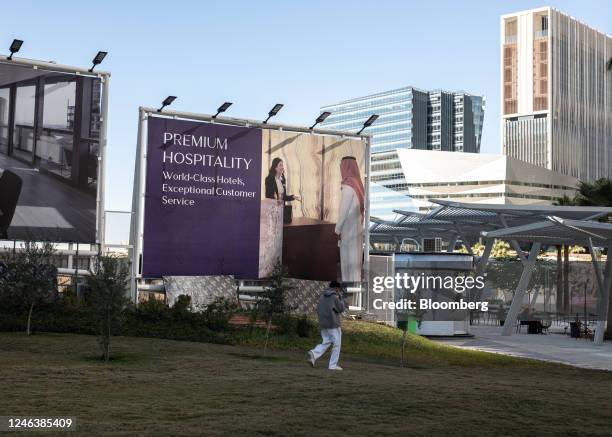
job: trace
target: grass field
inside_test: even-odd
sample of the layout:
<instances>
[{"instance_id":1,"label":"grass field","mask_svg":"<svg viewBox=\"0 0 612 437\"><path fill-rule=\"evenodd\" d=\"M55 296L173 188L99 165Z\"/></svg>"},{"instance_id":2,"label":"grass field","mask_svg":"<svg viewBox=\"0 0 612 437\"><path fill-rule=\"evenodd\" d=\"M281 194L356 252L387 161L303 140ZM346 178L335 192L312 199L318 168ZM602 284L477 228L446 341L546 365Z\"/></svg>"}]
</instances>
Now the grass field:
<instances>
[{"instance_id":1,"label":"grass field","mask_svg":"<svg viewBox=\"0 0 612 437\"><path fill-rule=\"evenodd\" d=\"M77 418L78 434L137 435L376 435L521 435L610 435L612 431L612 374L604 372L449 348L418 337L410 337L407 368L399 368L399 331L366 323L354 322L344 326L343 372L329 372L322 361L315 370L307 365L302 348L313 346L313 339L273 338L274 349L264 357L261 353L261 336L236 335L234 340L251 345L229 346L140 338L116 337L112 343L113 363L100 363L96 337L65 334L38 334L28 338L20 333L0 333L0 415L69 415Z\"/></svg>"}]
</instances>

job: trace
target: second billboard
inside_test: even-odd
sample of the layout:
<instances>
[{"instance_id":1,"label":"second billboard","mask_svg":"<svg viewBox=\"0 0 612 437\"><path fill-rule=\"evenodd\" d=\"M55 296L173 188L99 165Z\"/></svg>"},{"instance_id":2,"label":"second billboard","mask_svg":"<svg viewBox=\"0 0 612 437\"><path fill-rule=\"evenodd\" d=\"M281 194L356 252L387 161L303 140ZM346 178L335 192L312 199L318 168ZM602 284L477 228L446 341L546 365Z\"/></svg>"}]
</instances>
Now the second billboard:
<instances>
[{"instance_id":1,"label":"second billboard","mask_svg":"<svg viewBox=\"0 0 612 437\"><path fill-rule=\"evenodd\" d=\"M287 267L292 278L357 282L361 281L366 194L364 187L366 148L364 141L334 136L224 125L216 123L149 117L148 132L143 243L143 277L218 275L234 275L240 279L268 278L279 261Z\"/></svg>"}]
</instances>

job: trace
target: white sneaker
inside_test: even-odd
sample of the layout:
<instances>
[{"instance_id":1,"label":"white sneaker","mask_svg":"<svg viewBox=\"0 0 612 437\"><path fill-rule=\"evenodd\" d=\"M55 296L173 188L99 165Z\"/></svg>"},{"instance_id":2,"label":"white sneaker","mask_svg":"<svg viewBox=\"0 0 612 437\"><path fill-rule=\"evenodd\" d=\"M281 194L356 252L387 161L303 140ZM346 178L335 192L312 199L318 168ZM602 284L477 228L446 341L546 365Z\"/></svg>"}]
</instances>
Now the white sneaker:
<instances>
[{"instance_id":1,"label":"white sneaker","mask_svg":"<svg viewBox=\"0 0 612 437\"><path fill-rule=\"evenodd\" d=\"M329 370L333 370L342 371L343 369L343 368L339 366L334 366L336 367L330 367Z\"/></svg>"},{"instance_id":2,"label":"white sneaker","mask_svg":"<svg viewBox=\"0 0 612 437\"><path fill-rule=\"evenodd\" d=\"M308 360L313 368L314 366L315 368L315 360L316 362L314 355L312 351L308 351Z\"/></svg>"}]
</instances>

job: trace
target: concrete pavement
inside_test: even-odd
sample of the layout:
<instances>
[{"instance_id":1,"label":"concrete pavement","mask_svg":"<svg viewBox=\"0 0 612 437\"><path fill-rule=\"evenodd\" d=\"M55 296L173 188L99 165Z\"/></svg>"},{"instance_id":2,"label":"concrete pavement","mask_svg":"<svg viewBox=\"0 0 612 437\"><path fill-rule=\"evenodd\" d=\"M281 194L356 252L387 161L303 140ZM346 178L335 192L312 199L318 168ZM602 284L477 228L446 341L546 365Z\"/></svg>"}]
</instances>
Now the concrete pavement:
<instances>
[{"instance_id":1,"label":"concrete pavement","mask_svg":"<svg viewBox=\"0 0 612 437\"><path fill-rule=\"evenodd\" d=\"M471 338L450 338L435 340L456 347L504 354L515 356L562 363L578 367L607 370L612 372L612 342L605 342L603 346L595 346L591 340L583 339L575 339L563 334L563 328L558 328L551 330L551 334L526 334L526 326L522 333L515 333L508 337L501 336L501 327L497 326L478 325L470 327L470 333L475 336Z\"/></svg>"}]
</instances>

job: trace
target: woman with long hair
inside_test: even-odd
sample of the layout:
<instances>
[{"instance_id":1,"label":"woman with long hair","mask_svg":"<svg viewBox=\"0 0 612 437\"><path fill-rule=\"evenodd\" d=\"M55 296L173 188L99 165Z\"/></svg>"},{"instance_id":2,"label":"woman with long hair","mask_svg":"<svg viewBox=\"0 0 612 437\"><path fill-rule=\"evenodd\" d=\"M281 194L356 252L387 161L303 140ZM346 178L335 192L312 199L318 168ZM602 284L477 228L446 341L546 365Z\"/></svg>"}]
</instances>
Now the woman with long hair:
<instances>
[{"instance_id":1,"label":"woman with long hair","mask_svg":"<svg viewBox=\"0 0 612 437\"><path fill-rule=\"evenodd\" d=\"M342 282L360 282L363 257L364 221L365 203L365 192L358 165L355 157L344 157L341 161L340 167L341 177L341 194L339 216L336 225L335 232L339 237Z\"/></svg>"},{"instance_id":2,"label":"woman with long hair","mask_svg":"<svg viewBox=\"0 0 612 437\"><path fill-rule=\"evenodd\" d=\"M289 208L285 206L285 203L293 200L300 200L299 196L287 195L286 190L286 183L283 163L280 158L274 158L267 177L265 179L265 199L262 200L260 222L260 239L259 274L259 278L268 277L272 274L275 265L282 257L282 246L283 228L284 222L288 222L292 219L290 212L284 211Z\"/></svg>"},{"instance_id":3,"label":"woman with long hair","mask_svg":"<svg viewBox=\"0 0 612 437\"><path fill-rule=\"evenodd\" d=\"M273 159L268 175L265 180L265 197L269 199L276 199L279 204L295 200L301 200L299 196L289 195L286 192L286 179L284 173L284 165L281 158L277 157Z\"/></svg>"}]
</instances>

